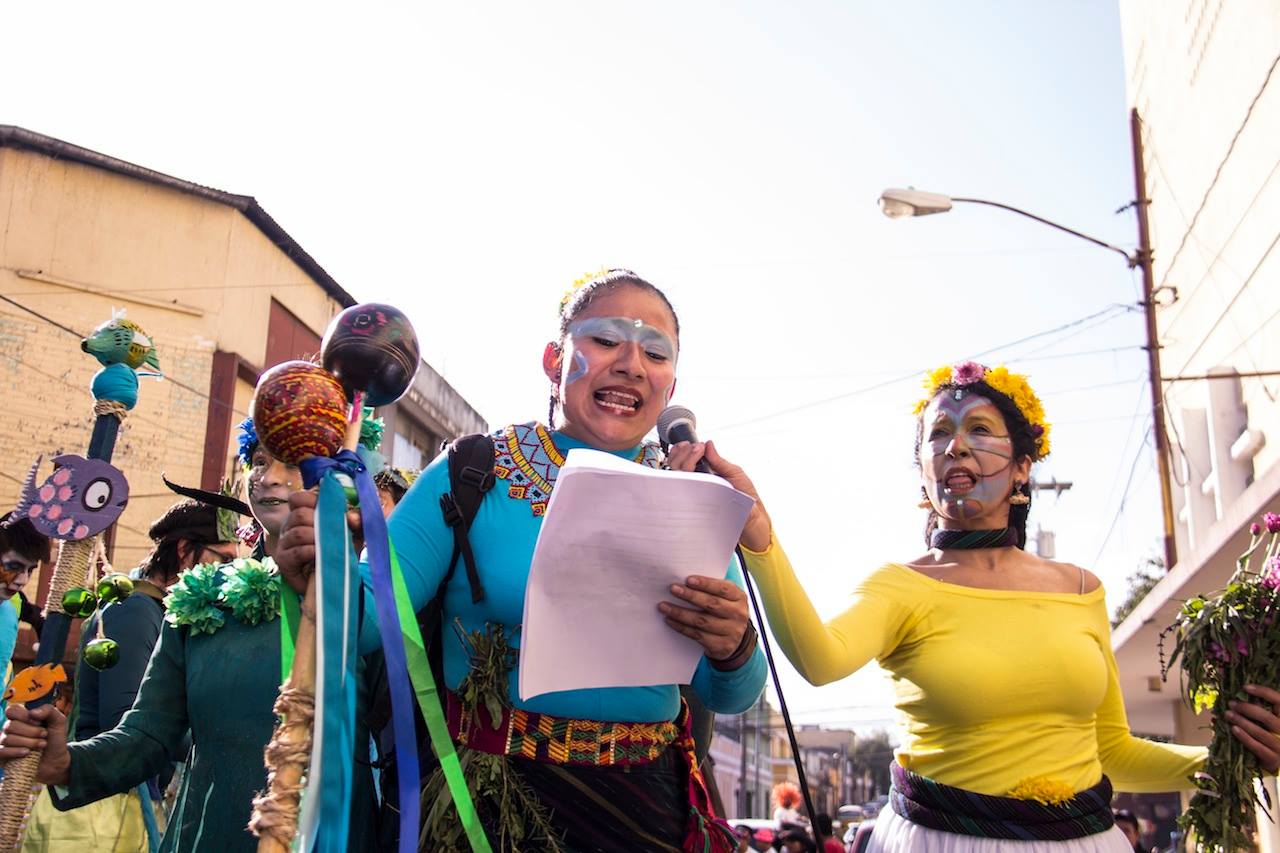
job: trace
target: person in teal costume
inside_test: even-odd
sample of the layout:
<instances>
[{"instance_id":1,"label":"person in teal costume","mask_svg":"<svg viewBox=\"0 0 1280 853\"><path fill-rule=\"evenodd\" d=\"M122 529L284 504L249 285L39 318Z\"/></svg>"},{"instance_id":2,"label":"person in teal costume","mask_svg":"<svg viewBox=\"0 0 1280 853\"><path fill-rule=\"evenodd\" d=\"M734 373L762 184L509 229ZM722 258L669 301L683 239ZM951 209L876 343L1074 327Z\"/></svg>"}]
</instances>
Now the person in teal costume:
<instances>
[{"instance_id":1,"label":"person in teal costume","mask_svg":"<svg viewBox=\"0 0 1280 853\"><path fill-rule=\"evenodd\" d=\"M191 743L187 770L164 836L161 853L248 853L257 849L257 840L247 829L254 797L267 786L262 754L276 723L273 707L281 681L281 622L276 612L252 625L240 620L229 610L220 610L223 622L210 633L196 630L195 624L178 624L173 603L133 707L115 728L84 742L66 744L66 718L51 707L39 709L11 708L0 748L0 760L16 759L34 745L46 745L37 778L50 785L55 806L66 810L133 787L185 756L177 754L189 730ZM249 505L263 532L255 550L259 558L274 555L290 492L302 485L298 470L273 458L258 444L249 421L242 425L241 454L250 463L247 480ZM372 849L375 802L369 765L357 757L351 824L351 850ZM177 586L195 587L199 568L184 573ZM357 729L356 744L368 744L368 732Z\"/></svg>"},{"instance_id":2,"label":"person in teal costume","mask_svg":"<svg viewBox=\"0 0 1280 853\"><path fill-rule=\"evenodd\" d=\"M0 603L7 606L0 606L0 678L2 678L15 649L24 600L21 596L21 590L41 563L49 563L51 554L51 544L49 539L38 532L30 521L11 512L0 518ZM0 699L0 710L5 706Z\"/></svg>"},{"instance_id":3,"label":"person in teal costume","mask_svg":"<svg viewBox=\"0 0 1280 853\"><path fill-rule=\"evenodd\" d=\"M655 468L661 459L657 446L643 443L673 391L679 325L669 303L657 288L627 270L614 270L591 279L561 306L559 342L548 345L543 367L552 385L552 414L562 416L559 430L532 423L512 425L495 433L494 486L481 503L469 534L485 595L477 605L461 565L444 592L442 628L444 684L455 692L473 669L463 632L492 636L497 628L518 647L528 575L544 512L565 454L575 448L594 448ZM516 848L494 842L495 849L646 850L720 850L697 829L686 837L692 800L673 746L650 763L629 766L572 767L509 756L506 762L535 795L564 847L526 837ZM669 625L703 645L705 653L691 679L693 692L712 711L733 715L752 706L763 689L767 666L749 624L741 570L733 559L725 582L707 577L696 581L716 600L711 609L679 607L676 598L662 604ZM389 517L388 526L415 610L432 599L449 566L455 540L441 513L440 497L450 491L446 457L442 454L425 469ZM572 690L519 699L517 664L506 673L502 701L517 709L568 719L612 723L670 723L680 715L679 685ZM310 563L300 550L314 541L309 495L295 495L280 554L282 575L296 588L304 584ZM361 638L362 653L380 644L367 564ZM492 839L502 834L495 826L513 816L496 816L477 804ZM440 825L430 825L430 786L423 801L426 837L439 838ZM429 849L455 849L449 842Z\"/></svg>"}]
</instances>

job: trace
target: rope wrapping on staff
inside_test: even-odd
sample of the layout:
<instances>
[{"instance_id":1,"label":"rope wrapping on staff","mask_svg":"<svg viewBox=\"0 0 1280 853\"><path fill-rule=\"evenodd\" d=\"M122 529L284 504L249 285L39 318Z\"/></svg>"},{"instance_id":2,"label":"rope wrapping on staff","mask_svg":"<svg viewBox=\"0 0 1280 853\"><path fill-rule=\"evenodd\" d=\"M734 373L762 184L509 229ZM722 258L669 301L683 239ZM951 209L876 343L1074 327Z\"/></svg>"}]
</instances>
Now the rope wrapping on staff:
<instances>
[{"instance_id":1,"label":"rope wrapping on staff","mask_svg":"<svg viewBox=\"0 0 1280 853\"><path fill-rule=\"evenodd\" d=\"M305 766L311 752L311 737L300 740L283 736L283 727L276 730L264 751L264 762L268 771L267 790L253 800L254 811L249 826L255 836L269 838L286 849L291 845L297 826L301 795L304 788L301 778L292 778L286 783L277 783L277 777L281 768ZM313 693L293 686L291 682L282 687L272 710L283 720L304 724L309 735L315 710Z\"/></svg>"},{"instance_id":2,"label":"rope wrapping on staff","mask_svg":"<svg viewBox=\"0 0 1280 853\"><path fill-rule=\"evenodd\" d=\"M123 423L129 410L123 403L116 401L103 399L95 401L94 410L95 417L111 416Z\"/></svg>"}]
</instances>

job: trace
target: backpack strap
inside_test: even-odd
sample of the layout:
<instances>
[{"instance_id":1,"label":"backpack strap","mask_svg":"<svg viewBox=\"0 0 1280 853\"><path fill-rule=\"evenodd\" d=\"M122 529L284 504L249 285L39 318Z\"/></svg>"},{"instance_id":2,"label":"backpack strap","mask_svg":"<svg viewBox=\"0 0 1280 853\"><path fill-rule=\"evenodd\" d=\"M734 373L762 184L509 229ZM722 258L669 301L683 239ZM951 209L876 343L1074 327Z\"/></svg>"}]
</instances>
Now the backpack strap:
<instances>
[{"instance_id":1,"label":"backpack strap","mask_svg":"<svg viewBox=\"0 0 1280 853\"><path fill-rule=\"evenodd\" d=\"M457 438L448 448L448 468L451 491L441 496L440 503L445 522L453 531L454 547L447 572L441 586L441 592L453 575L460 555L465 566L473 604L484 600L484 591L468 536L470 527L476 516L484 496L494 485L494 446L490 435L472 434Z\"/></svg>"}]
</instances>

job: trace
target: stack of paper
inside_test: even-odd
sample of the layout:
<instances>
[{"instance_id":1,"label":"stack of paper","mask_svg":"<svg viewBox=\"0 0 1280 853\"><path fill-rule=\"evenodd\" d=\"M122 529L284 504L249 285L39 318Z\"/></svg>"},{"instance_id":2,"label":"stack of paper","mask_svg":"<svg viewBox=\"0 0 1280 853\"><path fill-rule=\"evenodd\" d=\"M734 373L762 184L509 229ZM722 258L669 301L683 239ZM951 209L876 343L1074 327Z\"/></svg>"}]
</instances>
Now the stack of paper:
<instances>
[{"instance_id":1,"label":"stack of paper","mask_svg":"<svg viewBox=\"0 0 1280 853\"><path fill-rule=\"evenodd\" d=\"M526 592L520 647L519 693L522 700L546 693L573 689L689 683L703 652L701 645L668 627L656 605L662 601L674 601L668 587L694 574L722 578L754 500L716 476L651 469L600 451L573 449L560 469L535 549Z\"/></svg>"}]
</instances>

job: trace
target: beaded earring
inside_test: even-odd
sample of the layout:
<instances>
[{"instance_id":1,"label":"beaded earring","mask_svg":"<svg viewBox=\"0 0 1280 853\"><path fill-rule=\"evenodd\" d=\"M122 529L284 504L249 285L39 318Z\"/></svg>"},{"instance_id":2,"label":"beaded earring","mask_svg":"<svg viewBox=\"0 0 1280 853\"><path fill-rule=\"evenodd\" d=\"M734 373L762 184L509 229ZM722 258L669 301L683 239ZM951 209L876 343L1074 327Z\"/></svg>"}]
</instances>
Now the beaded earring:
<instances>
[{"instance_id":1,"label":"beaded earring","mask_svg":"<svg viewBox=\"0 0 1280 853\"><path fill-rule=\"evenodd\" d=\"M1024 484L1015 482L1013 491L1008 500L1008 504L1016 506L1022 506L1030 503L1030 497L1022 492Z\"/></svg>"},{"instance_id":2,"label":"beaded earring","mask_svg":"<svg viewBox=\"0 0 1280 853\"><path fill-rule=\"evenodd\" d=\"M917 505L920 509L931 509L933 505L930 499L924 486L921 486L921 499Z\"/></svg>"}]
</instances>

